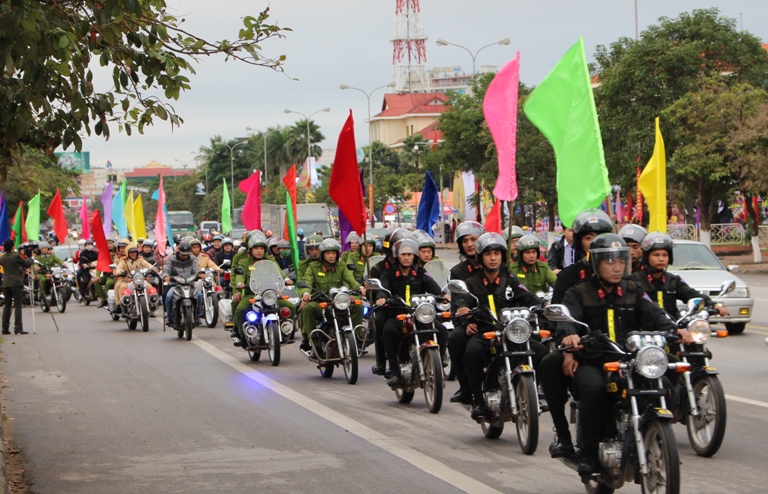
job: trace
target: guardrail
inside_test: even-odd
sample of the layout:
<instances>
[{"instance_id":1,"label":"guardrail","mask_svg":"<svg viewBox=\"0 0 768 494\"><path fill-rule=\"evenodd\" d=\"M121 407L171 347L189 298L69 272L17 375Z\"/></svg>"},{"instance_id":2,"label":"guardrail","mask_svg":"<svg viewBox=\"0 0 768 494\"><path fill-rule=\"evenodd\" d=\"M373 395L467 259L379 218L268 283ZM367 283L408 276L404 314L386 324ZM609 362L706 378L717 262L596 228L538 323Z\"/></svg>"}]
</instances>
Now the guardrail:
<instances>
[{"instance_id":1,"label":"guardrail","mask_svg":"<svg viewBox=\"0 0 768 494\"><path fill-rule=\"evenodd\" d=\"M738 223L729 223L727 224L711 224L710 229L711 245L745 245L745 234L744 227Z\"/></svg>"}]
</instances>

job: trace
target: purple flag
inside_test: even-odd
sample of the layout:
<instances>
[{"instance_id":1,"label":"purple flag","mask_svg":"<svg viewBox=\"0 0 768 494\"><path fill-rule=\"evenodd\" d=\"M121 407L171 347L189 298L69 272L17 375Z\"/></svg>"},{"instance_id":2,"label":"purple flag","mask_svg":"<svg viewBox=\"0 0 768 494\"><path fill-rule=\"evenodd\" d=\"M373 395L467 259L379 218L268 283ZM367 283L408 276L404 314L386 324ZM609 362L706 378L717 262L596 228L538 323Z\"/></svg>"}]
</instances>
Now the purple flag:
<instances>
[{"instance_id":1,"label":"purple flag","mask_svg":"<svg viewBox=\"0 0 768 494\"><path fill-rule=\"evenodd\" d=\"M109 238L111 232L112 224L112 182L110 181L107 185L101 197L101 201L103 206L104 212L104 217L103 228L105 237Z\"/></svg>"}]
</instances>

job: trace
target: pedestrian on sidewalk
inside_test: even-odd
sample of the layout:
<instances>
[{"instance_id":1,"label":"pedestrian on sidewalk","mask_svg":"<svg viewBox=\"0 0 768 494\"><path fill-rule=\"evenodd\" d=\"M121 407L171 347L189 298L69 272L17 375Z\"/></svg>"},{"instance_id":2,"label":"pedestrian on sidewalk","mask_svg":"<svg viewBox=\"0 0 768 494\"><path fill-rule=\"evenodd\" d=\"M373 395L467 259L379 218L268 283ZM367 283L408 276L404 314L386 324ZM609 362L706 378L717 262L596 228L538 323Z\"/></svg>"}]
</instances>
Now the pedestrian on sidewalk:
<instances>
[{"instance_id":1,"label":"pedestrian on sidewalk","mask_svg":"<svg viewBox=\"0 0 768 494\"><path fill-rule=\"evenodd\" d=\"M32 266L34 262L32 258L27 258L14 251L14 241L9 239L4 242L4 253L0 258L0 265L3 269L2 291L5 298L2 319L2 334L10 334L9 326L10 324L11 308L12 304L14 308L14 330L16 334L29 334L23 330L22 321L22 300L23 286L21 273L23 268L28 268Z\"/></svg>"}]
</instances>

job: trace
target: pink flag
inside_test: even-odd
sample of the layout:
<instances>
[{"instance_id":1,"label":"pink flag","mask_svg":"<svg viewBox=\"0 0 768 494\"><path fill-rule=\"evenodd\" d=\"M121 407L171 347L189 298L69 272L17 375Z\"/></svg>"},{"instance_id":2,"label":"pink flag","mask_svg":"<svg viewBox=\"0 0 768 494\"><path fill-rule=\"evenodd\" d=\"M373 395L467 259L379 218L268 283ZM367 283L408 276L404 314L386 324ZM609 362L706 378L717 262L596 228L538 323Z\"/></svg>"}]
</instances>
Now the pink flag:
<instances>
[{"instance_id":1,"label":"pink flag","mask_svg":"<svg viewBox=\"0 0 768 494\"><path fill-rule=\"evenodd\" d=\"M256 171L251 178L245 180L251 182L251 187L247 194L242 213L242 221L244 226L249 230L261 229L261 199L260 176L260 171Z\"/></svg>"},{"instance_id":2,"label":"pink flag","mask_svg":"<svg viewBox=\"0 0 768 494\"><path fill-rule=\"evenodd\" d=\"M238 189L245 194L249 194L254 182L259 183L260 179L259 171L255 173L243 180L238 183Z\"/></svg>"},{"instance_id":3,"label":"pink flag","mask_svg":"<svg viewBox=\"0 0 768 494\"><path fill-rule=\"evenodd\" d=\"M497 182L493 192L496 198L507 201L514 201L518 194L515 166L516 160L516 139L518 106L519 62L520 56L518 51L516 57L505 65L496 75L488 87L483 103L483 110L485 118L497 149L499 172Z\"/></svg>"},{"instance_id":4,"label":"pink flag","mask_svg":"<svg viewBox=\"0 0 768 494\"><path fill-rule=\"evenodd\" d=\"M620 192L617 188L616 195L616 204L615 209L616 207L615 215L616 223L622 223L624 220L624 209L622 205L620 196Z\"/></svg>"},{"instance_id":5,"label":"pink flag","mask_svg":"<svg viewBox=\"0 0 768 494\"><path fill-rule=\"evenodd\" d=\"M81 228L81 238L87 240L91 238L87 205L87 199L84 195L83 200L80 212Z\"/></svg>"},{"instance_id":6,"label":"pink flag","mask_svg":"<svg viewBox=\"0 0 768 494\"><path fill-rule=\"evenodd\" d=\"M155 219L154 233L158 244L158 251L162 253L165 252L167 237L167 229L165 211L166 198L163 186L163 178L161 175L158 192L158 204Z\"/></svg>"}]
</instances>

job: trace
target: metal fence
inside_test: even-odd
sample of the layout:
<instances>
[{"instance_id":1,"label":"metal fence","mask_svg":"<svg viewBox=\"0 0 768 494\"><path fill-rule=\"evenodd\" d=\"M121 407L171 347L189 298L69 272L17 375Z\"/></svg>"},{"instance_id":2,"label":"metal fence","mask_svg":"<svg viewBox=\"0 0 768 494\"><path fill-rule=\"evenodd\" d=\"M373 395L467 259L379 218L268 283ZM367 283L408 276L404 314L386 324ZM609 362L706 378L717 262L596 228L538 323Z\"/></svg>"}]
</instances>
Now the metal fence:
<instances>
[{"instance_id":1,"label":"metal fence","mask_svg":"<svg viewBox=\"0 0 768 494\"><path fill-rule=\"evenodd\" d=\"M729 223L727 224L711 224L710 229L711 245L745 245L745 232L743 226L738 223Z\"/></svg>"},{"instance_id":2,"label":"metal fence","mask_svg":"<svg viewBox=\"0 0 768 494\"><path fill-rule=\"evenodd\" d=\"M695 225L691 224L668 224L667 229L670 236L675 239L685 240L689 240L698 241L698 231Z\"/></svg>"},{"instance_id":3,"label":"metal fence","mask_svg":"<svg viewBox=\"0 0 768 494\"><path fill-rule=\"evenodd\" d=\"M768 250L768 225L763 226L758 226L758 233L759 245L761 250Z\"/></svg>"}]
</instances>

